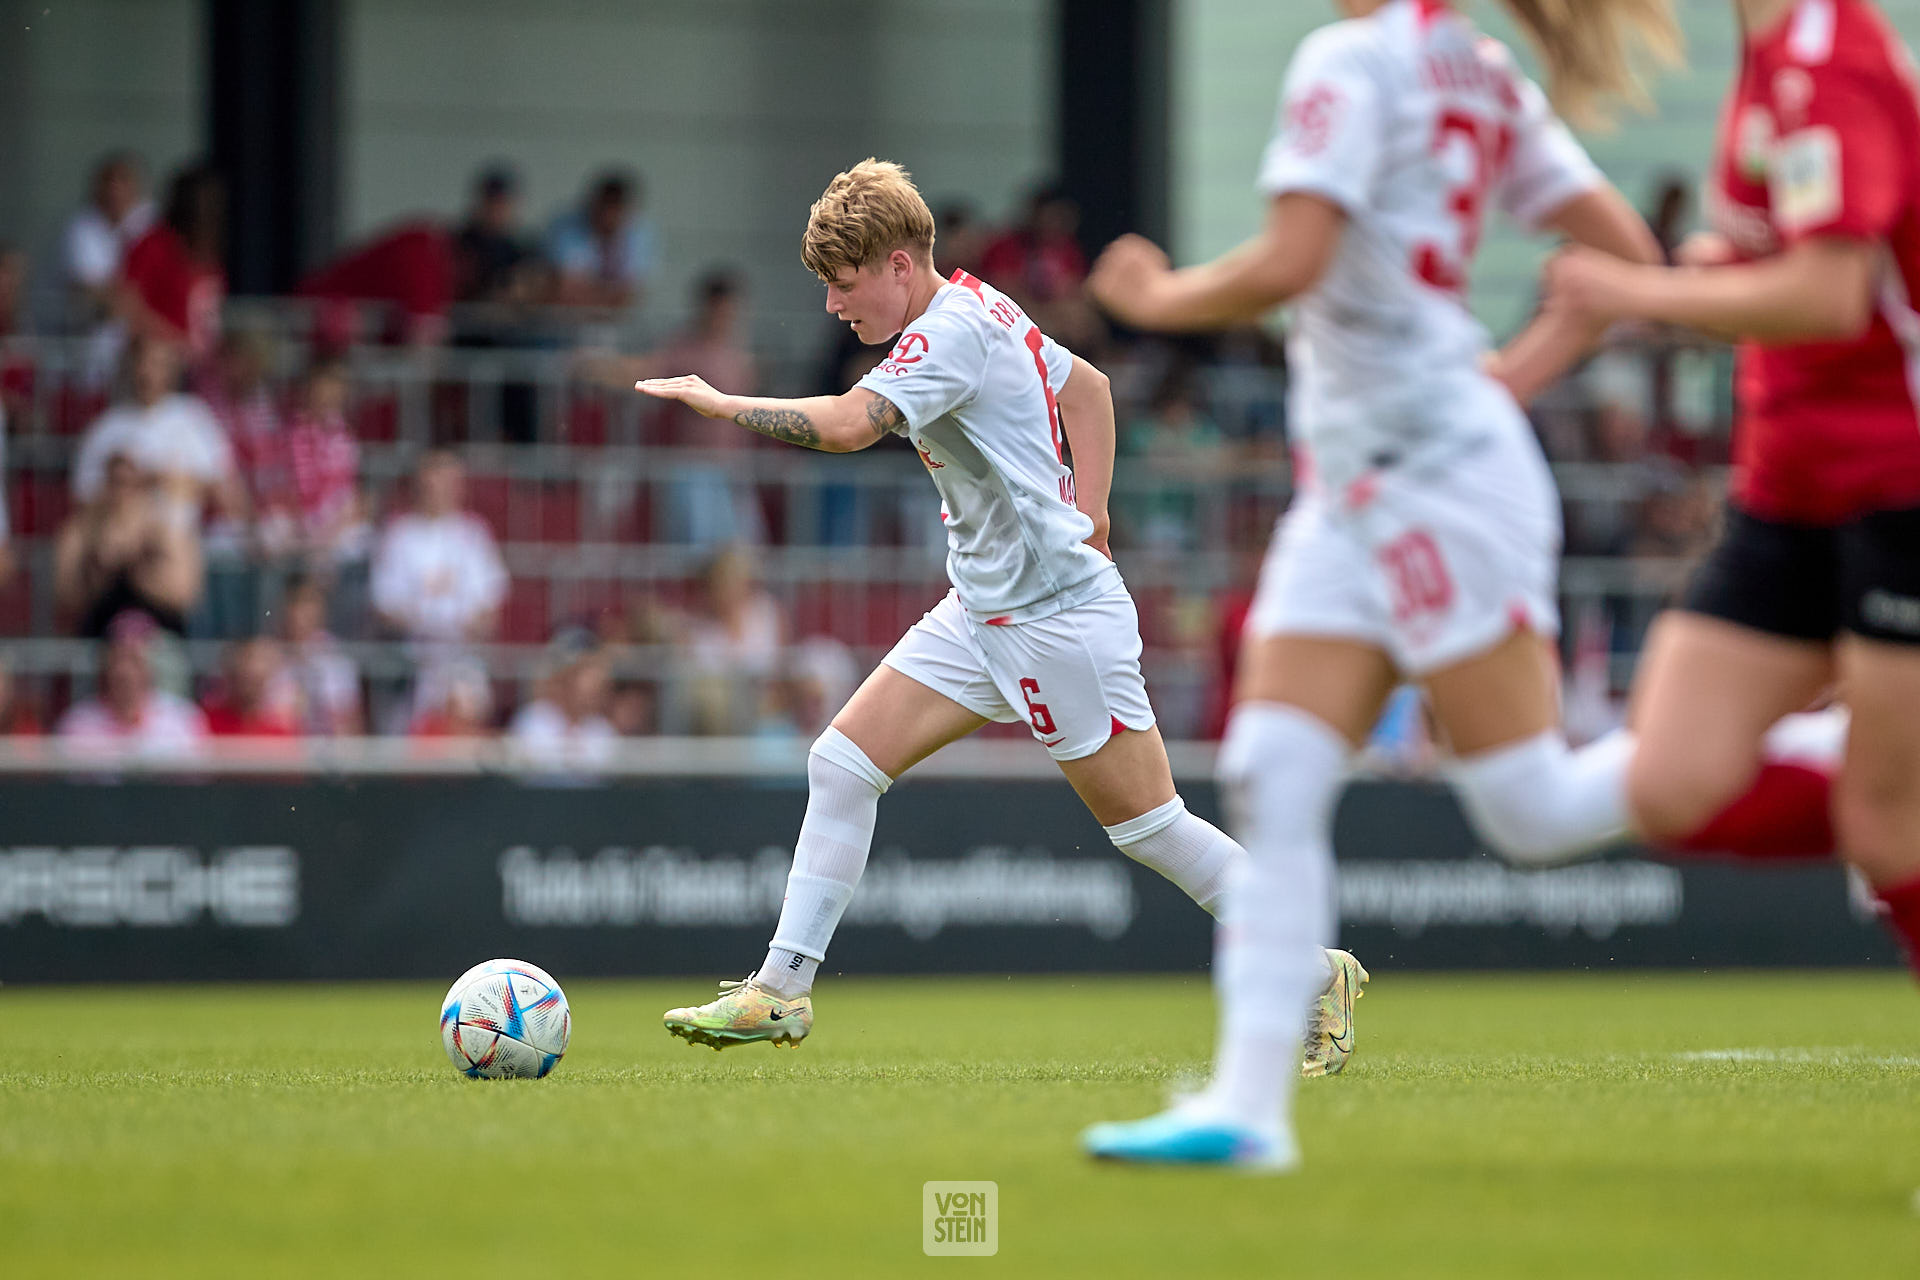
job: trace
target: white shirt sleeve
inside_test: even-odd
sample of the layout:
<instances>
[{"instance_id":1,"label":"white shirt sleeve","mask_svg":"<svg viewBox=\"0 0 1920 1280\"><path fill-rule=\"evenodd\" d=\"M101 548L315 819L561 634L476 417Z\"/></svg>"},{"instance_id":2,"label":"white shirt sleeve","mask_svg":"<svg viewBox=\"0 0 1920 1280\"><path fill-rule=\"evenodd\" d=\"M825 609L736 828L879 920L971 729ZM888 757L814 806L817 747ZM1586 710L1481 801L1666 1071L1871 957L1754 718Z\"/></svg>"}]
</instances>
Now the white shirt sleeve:
<instances>
[{"instance_id":1,"label":"white shirt sleeve","mask_svg":"<svg viewBox=\"0 0 1920 1280\"><path fill-rule=\"evenodd\" d=\"M1074 355L1070 350L1043 334L1041 355L1047 370L1049 384L1056 394L1064 387L1073 369Z\"/></svg>"},{"instance_id":2,"label":"white shirt sleeve","mask_svg":"<svg viewBox=\"0 0 1920 1280\"><path fill-rule=\"evenodd\" d=\"M122 243L102 217L91 210L82 210L69 221L64 238L64 265L69 281L90 288L97 288L106 284L118 273L122 255Z\"/></svg>"},{"instance_id":3,"label":"white shirt sleeve","mask_svg":"<svg viewBox=\"0 0 1920 1280\"><path fill-rule=\"evenodd\" d=\"M1519 86L1522 102L1515 143L1508 168L1497 195L1499 207L1527 230L1537 230L1570 200L1604 184L1605 178L1564 123L1554 113L1542 88L1521 76Z\"/></svg>"},{"instance_id":4,"label":"white shirt sleeve","mask_svg":"<svg viewBox=\"0 0 1920 1280\"><path fill-rule=\"evenodd\" d=\"M885 397L899 409L911 427L918 429L972 400L987 369L987 352L984 317L979 323L967 323L949 313L923 316L901 336L890 355L855 385Z\"/></svg>"},{"instance_id":5,"label":"white shirt sleeve","mask_svg":"<svg viewBox=\"0 0 1920 1280\"><path fill-rule=\"evenodd\" d=\"M1257 186L1268 197L1297 192L1320 195L1352 213L1366 206L1381 164L1385 126L1381 85L1351 24L1338 24L1320 29L1302 43L1288 71L1273 135L1262 158Z\"/></svg>"}]
</instances>

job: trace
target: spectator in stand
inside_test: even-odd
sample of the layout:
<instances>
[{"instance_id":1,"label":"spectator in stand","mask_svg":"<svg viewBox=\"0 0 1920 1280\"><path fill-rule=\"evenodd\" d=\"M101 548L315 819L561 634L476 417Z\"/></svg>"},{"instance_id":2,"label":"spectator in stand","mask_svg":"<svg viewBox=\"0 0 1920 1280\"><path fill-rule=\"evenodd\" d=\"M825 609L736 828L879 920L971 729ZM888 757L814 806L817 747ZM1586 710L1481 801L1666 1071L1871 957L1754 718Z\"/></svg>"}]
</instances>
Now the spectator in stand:
<instances>
[{"instance_id":1,"label":"spectator in stand","mask_svg":"<svg viewBox=\"0 0 1920 1280\"><path fill-rule=\"evenodd\" d=\"M561 304L608 309L626 308L641 302L657 266L657 240L651 221L641 216L643 189L637 176L621 171L607 171L595 179L580 207L561 216L550 227L546 241L546 255L558 273L555 300Z\"/></svg>"},{"instance_id":2,"label":"spectator in stand","mask_svg":"<svg viewBox=\"0 0 1920 1280\"><path fill-rule=\"evenodd\" d=\"M292 737L298 734L294 704L285 697L282 656L278 645L267 637L256 637L229 645L223 665L223 677L215 691L201 705L209 733L214 736L267 737Z\"/></svg>"},{"instance_id":3,"label":"spectator in stand","mask_svg":"<svg viewBox=\"0 0 1920 1280\"><path fill-rule=\"evenodd\" d=\"M106 481L99 495L68 519L55 541L55 606L60 625L84 637L101 637L126 610L138 610L149 628L156 624L176 634L185 634L187 616L198 601L204 585L204 565L190 498L166 495L162 479L141 470L128 454L116 452L106 462Z\"/></svg>"},{"instance_id":4,"label":"spectator in stand","mask_svg":"<svg viewBox=\"0 0 1920 1280\"><path fill-rule=\"evenodd\" d=\"M361 305L386 306L376 334L388 343L419 348L436 346L446 340L456 272L453 238L440 224L427 219L414 219L391 225L370 239L353 246L297 283L296 295L321 302L315 341L322 350L340 351L361 337Z\"/></svg>"},{"instance_id":5,"label":"spectator in stand","mask_svg":"<svg viewBox=\"0 0 1920 1280\"><path fill-rule=\"evenodd\" d=\"M396 517L389 525L375 553L372 568L372 602L379 617L391 631L415 641L458 644L492 637L509 581L492 534L482 520L465 510L465 467L452 452L434 451L422 458L415 477L415 511Z\"/></svg>"},{"instance_id":6,"label":"spectator in stand","mask_svg":"<svg viewBox=\"0 0 1920 1280\"><path fill-rule=\"evenodd\" d=\"M109 457L123 453L141 469L170 481L181 480L195 519L205 505L223 511L241 502L231 445L204 400L179 392L180 347L168 339L150 336L136 340L128 350L126 364L127 398L114 405L90 426L80 441L71 480L74 497L85 503L100 494Z\"/></svg>"},{"instance_id":7,"label":"spectator in stand","mask_svg":"<svg viewBox=\"0 0 1920 1280\"><path fill-rule=\"evenodd\" d=\"M776 672L781 655L786 625L776 600L755 583L750 558L742 548L730 547L713 557L704 570L699 610L685 621L678 664L688 677L687 700L694 732L704 734L740 734L752 728L761 708L761 684Z\"/></svg>"},{"instance_id":8,"label":"spectator in stand","mask_svg":"<svg viewBox=\"0 0 1920 1280\"><path fill-rule=\"evenodd\" d=\"M227 287L223 264L227 192L223 180L208 166L192 166L175 175L170 188L163 219L130 244L123 263L121 285L116 294L116 310L127 319L134 336L157 336L181 345L193 363L211 355L220 333L220 315Z\"/></svg>"},{"instance_id":9,"label":"spectator in stand","mask_svg":"<svg viewBox=\"0 0 1920 1280\"><path fill-rule=\"evenodd\" d=\"M987 245L980 260L984 278L1019 301L1029 312L1077 295L1089 271L1086 256L1076 238L1081 218L1078 204L1057 186L1045 185L1032 193L1020 222Z\"/></svg>"},{"instance_id":10,"label":"spectator in stand","mask_svg":"<svg viewBox=\"0 0 1920 1280\"><path fill-rule=\"evenodd\" d=\"M111 312L129 247L151 228L156 210L147 195L143 166L136 155L125 151L108 154L97 165L92 176L88 202L69 219L61 235L58 284L59 328L65 330L89 327Z\"/></svg>"},{"instance_id":11,"label":"spectator in stand","mask_svg":"<svg viewBox=\"0 0 1920 1280\"><path fill-rule=\"evenodd\" d=\"M153 620L137 610L117 616L106 630L95 695L70 707L55 729L60 739L77 751L153 755L191 754L208 734L203 714L190 701L154 687L153 649L160 636Z\"/></svg>"},{"instance_id":12,"label":"spectator in stand","mask_svg":"<svg viewBox=\"0 0 1920 1280\"><path fill-rule=\"evenodd\" d=\"M269 380L273 359L270 339L260 331L233 328L223 335L212 362L194 382L194 389L224 433L245 491L257 511L261 494L256 473L261 460L282 432L281 412Z\"/></svg>"},{"instance_id":13,"label":"spectator in stand","mask_svg":"<svg viewBox=\"0 0 1920 1280\"><path fill-rule=\"evenodd\" d=\"M518 757L544 768L569 771L601 770L609 764L619 735L606 716L612 684L607 658L594 635L583 628L570 628L557 635L548 647L550 668L538 697L521 708L512 721L507 735Z\"/></svg>"},{"instance_id":14,"label":"spectator in stand","mask_svg":"<svg viewBox=\"0 0 1920 1280\"><path fill-rule=\"evenodd\" d=\"M421 672L416 682L412 715L406 730L409 737L428 739L492 737L491 713L492 703L491 683L484 667L468 657L432 661Z\"/></svg>"},{"instance_id":15,"label":"spectator in stand","mask_svg":"<svg viewBox=\"0 0 1920 1280\"><path fill-rule=\"evenodd\" d=\"M485 169L476 182L467 219L454 237L456 300L471 303L504 303L525 301L526 267L534 257L519 231L519 180L513 171L503 164Z\"/></svg>"},{"instance_id":16,"label":"spectator in stand","mask_svg":"<svg viewBox=\"0 0 1920 1280\"><path fill-rule=\"evenodd\" d=\"M306 736L356 736L366 731L359 668L325 627L329 600L322 579L303 575L291 580L281 603L283 661L275 677L269 701L294 707L299 731Z\"/></svg>"},{"instance_id":17,"label":"spectator in stand","mask_svg":"<svg viewBox=\"0 0 1920 1280\"><path fill-rule=\"evenodd\" d=\"M315 360L304 373L296 390L294 408L262 471L259 497L263 519L287 526L286 544L302 553L315 569L333 569L364 562L370 551L370 537L359 482L359 447L345 416L350 398L349 370L343 359L325 357Z\"/></svg>"},{"instance_id":18,"label":"spectator in stand","mask_svg":"<svg viewBox=\"0 0 1920 1280\"><path fill-rule=\"evenodd\" d=\"M708 548L731 543L760 545L766 536L757 488L723 463L691 461L675 464L669 490L669 537L673 542ZM694 321L658 358L659 366L696 374L715 386L738 386L751 395L758 384L756 364L741 335L741 281L731 270L713 269L702 276L693 289ZM727 453L750 447L757 438L729 423L705 418L675 401L659 406L662 437L675 445Z\"/></svg>"}]
</instances>

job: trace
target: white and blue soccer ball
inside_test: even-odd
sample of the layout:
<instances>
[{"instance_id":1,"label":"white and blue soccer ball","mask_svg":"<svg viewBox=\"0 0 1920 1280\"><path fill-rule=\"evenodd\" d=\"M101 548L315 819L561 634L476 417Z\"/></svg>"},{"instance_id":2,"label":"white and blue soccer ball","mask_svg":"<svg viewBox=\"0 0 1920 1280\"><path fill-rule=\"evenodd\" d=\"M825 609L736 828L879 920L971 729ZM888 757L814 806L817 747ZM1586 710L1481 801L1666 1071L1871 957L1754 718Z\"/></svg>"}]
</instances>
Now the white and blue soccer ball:
<instances>
[{"instance_id":1,"label":"white and blue soccer ball","mask_svg":"<svg viewBox=\"0 0 1920 1280\"><path fill-rule=\"evenodd\" d=\"M444 1047L454 1067L470 1078L545 1078L563 1056L570 1038L571 1024L569 1005L558 983L541 968L520 960L496 959L474 966L453 983L442 1004L440 1024Z\"/></svg>"}]
</instances>

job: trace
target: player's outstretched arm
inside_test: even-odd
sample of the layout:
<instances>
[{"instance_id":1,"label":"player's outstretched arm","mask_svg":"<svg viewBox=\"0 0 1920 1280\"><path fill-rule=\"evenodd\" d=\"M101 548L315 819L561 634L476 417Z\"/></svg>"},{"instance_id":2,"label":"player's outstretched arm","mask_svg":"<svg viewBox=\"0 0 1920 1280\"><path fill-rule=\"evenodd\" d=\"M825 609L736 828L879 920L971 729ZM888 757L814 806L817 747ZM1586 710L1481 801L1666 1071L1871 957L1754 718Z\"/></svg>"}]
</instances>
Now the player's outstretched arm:
<instances>
[{"instance_id":1,"label":"player's outstretched arm","mask_svg":"<svg viewBox=\"0 0 1920 1280\"><path fill-rule=\"evenodd\" d=\"M1117 320L1133 328L1168 332L1224 329L1255 322L1277 306L1313 288L1334 258L1347 217L1340 207L1317 195L1292 191L1272 199L1262 233L1210 263L1175 271L1162 251L1140 236L1121 237L1101 255L1088 280L1093 298Z\"/></svg>"},{"instance_id":2,"label":"player's outstretched arm","mask_svg":"<svg viewBox=\"0 0 1920 1280\"><path fill-rule=\"evenodd\" d=\"M1557 380L1595 348L1604 337L1612 322L1578 314L1564 308L1545 308L1523 331L1489 361L1487 373L1505 384L1519 402L1526 403ZM1572 198L1545 220L1544 226L1571 241L1626 263L1653 265L1663 261L1659 242L1638 211L1611 185L1602 185Z\"/></svg>"},{"instance_id":3,"label":"player's outstretched arm","mask_svg":"<svg viewBox=\"0 0 1920 1280\"><path fill-rule=\"evenodd\" d=\"M1882 245L1873 241L1835 236L1806 239L1776 256L1751 263L1707 268L1664 268L1625 264L1583 248L1561 254L1549 264L1545 277L1548 305L1600 322L1641 319L1691 328L1719 335L1779 343L1843 341L1859 336L1871 324L1874 312L1874 278Z\"/></svg>"},{"instance_id":4,"label":"player's outstretched arm","mask_svg":"<svg viewBox=\"0 0 1920 1280\"><path fill-rule=\"evenodd\" d=\"M774 440L824 452L854 452L868 447L905 423L902 413L890 400L864 388L855 388L841 395L789 399L730 395L716 390L694 375L642 380L634 384L637 391L656 398L678 401L706 417L728 420Z\"/></svg>"},{"instance_id":5,"label":"player's outstretched arm","mask_svg":"<svg viewBox=\"0 0 1920 1280\"><path fill-rule=\"evenodd\" d=\"M1087 543L1109 556L1109 498L1114 468L1116 425L1110 381L1103 372L1079 356L1074 356L1071 371L1055 400L1073 460L1075 505L1093 520L1095 528Z\"/></svg>"}]
</instances>

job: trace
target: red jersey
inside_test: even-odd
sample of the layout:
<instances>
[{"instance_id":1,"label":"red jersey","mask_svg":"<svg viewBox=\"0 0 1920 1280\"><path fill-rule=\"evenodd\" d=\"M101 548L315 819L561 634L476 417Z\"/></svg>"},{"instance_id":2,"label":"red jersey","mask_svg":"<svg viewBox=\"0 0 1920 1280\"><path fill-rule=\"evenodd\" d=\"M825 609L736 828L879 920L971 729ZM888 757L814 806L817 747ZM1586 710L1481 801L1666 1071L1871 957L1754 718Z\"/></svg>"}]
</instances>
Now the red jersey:
<instances>
[{"instance_id":1,"label":"red jersey","mask_svg":"<svg viewBox=\"0 0 1920 1280\"><path fill-rule=\"evenodd\" d=\"M173 329L194 359L210 353L220 333L220 313L227 286L223 270L196 260L181 237L169 226L161 222L150 229L128 248L121 272L149 309Z\"/></svg>"},{"instance_id":2,"label":"red jersey","mask_svg":"<svg viewBox=\"0 0 1920 1280\"><path fill-rule=\"evenodd\" d=\"M1876 311L1867 333L1849 341L1743 345L1740 352L1733 494L1738 505L1763 519L1830 525L1872 510L1920 505L1920 320L1912 301L1920 296L1920 105L1911 55L1870 0L1802 0L1772 29L1748 34L1740 76L1725 110L1710 194L1714 223L1746 260L1768 257L1811 237L1836 237L1877 242L1887 251L1876 281Z\"/></svg>"}]
</instances>

